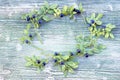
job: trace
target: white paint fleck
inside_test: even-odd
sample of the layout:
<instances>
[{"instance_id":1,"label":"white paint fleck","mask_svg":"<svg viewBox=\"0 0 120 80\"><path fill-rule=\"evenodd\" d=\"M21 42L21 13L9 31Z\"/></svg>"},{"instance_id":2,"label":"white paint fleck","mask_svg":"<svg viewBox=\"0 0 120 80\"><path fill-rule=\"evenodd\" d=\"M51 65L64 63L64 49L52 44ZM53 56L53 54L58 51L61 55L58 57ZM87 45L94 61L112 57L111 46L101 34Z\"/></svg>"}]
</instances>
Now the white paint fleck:
<instances>
[{"instance_id":1,"label":"white paint fleck","mask_svg":"<svg viewBox=\"0 0 120 80\"><path fill-rule=\"evenodd\" d=\"M0 39L2 36L2 34L0 34Z\"/></svg>"},{"instance_id":2,"label":"white paint fleck","mask_svg":"<svg viewBox=\"0 0 120 80\"><path fill-rule=\"evenodd\" d=\"M51 68L52 67L48 66L44 69L44 72L51 73Z\"/></svg>"},{"instance_id":3,"label":"white paint fleck","mask_svg":"<svg viewBox=\"0 0 120 80\"><path fill-rule=\"evenodd\" d=\"M108 6L111 12L112 10L113 12L113 8L112 5L108 5Z\"/></svg>"},{"instance_id":4,"label":"white paint fleck","mask_svg":"<svg viewBox=\"0 0 120 80\"><path fill-rule=\"evenodd\" d=\"M119 53L115 52L111 54L112 58L120 58L120 57Z\"/></svg>"},{"instance_id":5,"label":"white paint fleck","mask_svg":"<svg viewBox=\"0 0 120 80\"><path fill-rule=\"evenodd\" d=\"M97 64L97 68L100 68L101 65L99 64Z\"/></svg>"},{"instance_id":6,"label":"white paint fleck","mask_svg":"<svg viewBox=\"0 0 120 80\"><path fill-rule=\"evenodd\" d=\"M0 75L0 80L4 80L5 79L1 76Z\"/></svg>"},{"instance_id":7,"label":"white paint fleck","mask_svg":"<svg viewBox=\"0 0 120 80\"><path fill-rule=\"evenodd\" d=\"M49 77L45 80L55 80L54 77Z\"/></svg>"},{"instance_id":8,"label":"white paint fleck","mask_svg":"<svg viewBox=\"0 0 120 80\"><path fill-rule=\"evenodd\" d=\"M11 12L9 12L8 17L11 17L13 13Z\"/></svg>"},{"instance_id":9,"label":"white paint fleck","mask_svg":"<svg viewBox=\"0 0 120 80\"><path fill-rule=\"evenodd\" d=\"M22 49L22 45L18 44L16 46L16 50L19 51L23 50Z\"/></svg>"},{"instance_id":10,"label":"white paint fleck","mask_svg":"<svg viewBox=\"0 0 120 80\"><path fill-rule=\"evenodd\" d=\"M9 70L4 70L0 72L0 74L5 75L7 75L11 73L11 71Z\"/></svg>"},{"instance_id":11,"label":"white paint fleck","mask_svg":"<svg viewBox=\"0 0 120 80\"><path fill-rule=\"evenodd\" d=\"M10 37L7 35L5 39L7 40L5 41L10 41Z\"/></svg>"},{"instance_id":12,"label":"white paint fleck","mask_svg":"<svg viewBox=\"0 0 120 80\"><path fill-rule=\"evenodd\" d=\"M103 77L102 80L107 80L107 77Z\"/></svg>"}]
</instances>

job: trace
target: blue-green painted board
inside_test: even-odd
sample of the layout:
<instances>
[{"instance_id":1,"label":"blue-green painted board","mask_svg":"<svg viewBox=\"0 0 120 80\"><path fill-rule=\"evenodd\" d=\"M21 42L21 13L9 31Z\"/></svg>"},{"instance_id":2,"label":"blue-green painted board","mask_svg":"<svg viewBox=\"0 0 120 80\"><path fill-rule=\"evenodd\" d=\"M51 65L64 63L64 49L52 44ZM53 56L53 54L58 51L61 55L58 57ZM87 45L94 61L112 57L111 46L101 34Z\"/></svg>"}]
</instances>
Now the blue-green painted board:
<instances>
[{"instance_id":1,"label":"blue-green painted board","mask_svg":"<svg viewBox=\"0 0 120 80\"><path fill-rule=\"evenodd\" d=\"M89 59L83 58L79 58L80 66L78 70L77 70L75 74L71 74L67 77L65 78L61 72L55 68L54 69L50 63L43 72L39 73L33 68L27 68L23 65L25 64L24 56L36 54L34 55L40 55L40 51L38 51L35 49L29 46L25 45L20 45L18 40L22 35L24 27L25 29L26 22L21 20L20 17L23 13L29 12L31 10L35 8L37 9L45 2L42 0L0 0L0 80L119 80L120 78L120 21L120 0L47 0L50 4L55 3L59 4L61 8L64 5L76 5L76 7L79 2L82 2L85 9L85 11L84 15L88 16L89 15L93 12L106 14L105 15L103 19L102 19L105 24L110 22L114 24L118 27L112 31L115 35L115 39L113 40L99 39L99 42L105 44L108 48L101 53L94 56L87 58ZM42 47L48 51L52 52L55 51L65 52L67 51L74 50L76 41L75 40L75 36L80 34L83 33L84 35L88 35L90 33L87 29L86 24L85 26L81 17L77 18L77 22L70 20L66 17L62 19L55 19L55 20L43 25L40 29L39 31L41 34L42 39L44 44L41 47ZM40 45L38 41L35 41L34 44L40 47Z\"/></svg>"}]
</instances>

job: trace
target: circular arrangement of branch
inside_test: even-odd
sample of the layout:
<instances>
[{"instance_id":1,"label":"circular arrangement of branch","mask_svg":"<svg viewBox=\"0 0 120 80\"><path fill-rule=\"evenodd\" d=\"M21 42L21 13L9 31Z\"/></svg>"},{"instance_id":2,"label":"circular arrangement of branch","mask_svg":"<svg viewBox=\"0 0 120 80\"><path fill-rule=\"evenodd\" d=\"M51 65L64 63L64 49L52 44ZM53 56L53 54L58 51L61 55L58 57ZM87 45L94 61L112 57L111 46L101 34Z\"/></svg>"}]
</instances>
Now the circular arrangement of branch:
<instances>
[{"instance_id":1,"label":"circular arrangement of branch","mask_svg":"<svg viewBox=\"0 0 120 80\"><path fill-rule=\"evenodd\" d=\"M53 52L55 53L48 56L50 57L49 59L45 59L35 56L29 57L25 57L26 61L27 61L26 66L30 66L38 68L38 70L43 70L47 64L51 61L53 62L54 66L58 66L60 69L64 74L66 76L69 72L72 73L80 66L77 65L79 65L78 61L76 59L83 56L84 57L88 58L88 57L93 55L94 54L99 53L104 49L107 47L97 42L97 39L100 37L110 38L114 38L114 36L112 33L112 31L115 27L115 25L113 25L110 23L109 23L105 25L103 23L101 20L101 19L103 16L104 15L100 13L98 14L92 13L90 17L84 17L83 12L84 14L84 10L81 3L78 6L78 8L76 8L73 6L65 6L61 9L59 9L57 4L53 4L49 5L46 1L45 4L41 6L39 10L35 10L30 12L31 13L25 14L22 17L22 19L27 21L28 23L25 30L24 29L24 34L20 39L21 43L24 43L29 45L41 51L44 50L34 45L32 41L33 41L36 36L39 41L40 41L41 45L43 44L42 41L42 40L38 31L42 24L50 21L54 19L55 18L61 18L67 16L71 17L69 18L73 20L75 15L80 16L82 17L86 26L88 26L88 30L89 30L91 34L89 36L79 35L75 38L77 43L76 44L76 51L69 52L65 54L63 54L59 52ZM34 33L31 33L31 29L35 30L34 31ZM44 55L44 53L41 54Z\"/></svg>"}]
</instances>

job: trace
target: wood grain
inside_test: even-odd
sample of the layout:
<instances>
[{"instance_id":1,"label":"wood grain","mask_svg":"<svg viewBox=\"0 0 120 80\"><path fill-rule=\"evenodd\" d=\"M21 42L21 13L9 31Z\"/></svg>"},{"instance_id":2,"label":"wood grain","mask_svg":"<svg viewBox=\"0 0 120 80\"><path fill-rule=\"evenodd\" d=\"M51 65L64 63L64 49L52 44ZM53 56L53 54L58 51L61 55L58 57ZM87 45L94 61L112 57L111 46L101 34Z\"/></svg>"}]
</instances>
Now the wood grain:
<instances>
[{"instance_id":1,"label":"wood grain","mask_svg":"<svg viewBox=\"0 0 120 80\"><path fill-rule=\"evenodd\" d=\"M107 40L102 38L98 40L100 41L98 42L105 44L108 48L101 53L91 57L87 58L82 58L78 59L80 63L79 69L74 73L76 74L70 74L66 77L64 77L62 73L51 65L49 64L46 68L45 70L40 73L37 72L36 69L32 68L27 68L23 65L25 64L24 56L31 55L36 54L34 55L39 55L40 53L41 52L29 46L25 45L20 45L18 40L22 35L24 27L25 29L26 22L20 19L20 17L22 14L27 12L35 8L37 9L45 2L41 0L0 0L0 80L119 80L120 78L120 22L119 24L120 18L120 0L48 0L49 4L55 3L59 4L61 8L64 5L76 5L76 7L79 2L82 2L85 9L85 13L84 15L88 16L93 12L99 13L103 13L104 14L104 18L102 20L105 24L110 23L114 24L118 27L112 31L115 35L115 39L113 40ZM55 19L55 20L43 25L40 29L39 31L41 34L42 39L44 44L41 46L38 41L34 41L35 45L42 47L46 50L52 52L57 51L65 53L65 52L70 51L74 51L75 49L75 45L76 41L75 40L75 36L81 34L82 32L85 36L89 34L89 31L87 29L86 24L85 26L81 17L77 17L77 22L68 19L68 17L65 17L61 19Z\"/></svg>"}]
</instances>

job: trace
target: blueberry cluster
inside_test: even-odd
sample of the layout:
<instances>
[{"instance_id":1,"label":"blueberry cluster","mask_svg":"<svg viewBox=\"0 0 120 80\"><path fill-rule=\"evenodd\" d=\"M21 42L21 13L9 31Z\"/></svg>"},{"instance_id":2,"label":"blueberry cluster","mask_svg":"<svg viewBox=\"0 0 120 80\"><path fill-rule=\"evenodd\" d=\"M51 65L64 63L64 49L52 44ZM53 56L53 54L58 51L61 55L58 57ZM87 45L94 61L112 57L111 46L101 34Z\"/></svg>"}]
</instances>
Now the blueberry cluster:
<instances>
[{"instance_id":1,"label":"blueberry cluster","mask_svg":"<svg viewBox=\"0 0 120 80\"><path fill-rule=\"evenodd\" d=\"M90 20L90 24L88 24L90 28L92 25L93 24L96 22L94 20Z\"/></svg>"},{"instance_id":2,"label":"blueberry cluster","mask_svg":"<svg viewBox=\"0 0 120 80\"><path fill-rule=\"evenodd\" d=\"M27 36L31 39L33 36L34 35L30 34ZM25 43L28 44L31 42L29 40L25 40Z\"/></svg>"},{"instance_id":3,"label":"blueberry cluster","mask_svg":"<svg viewBox=\"0 0 120 80\"><path fill-rule=\"evenodd\" d=\"M36 63L39 64L41 63L41 61L40 60L36 60ZM46 64L46 62L43 62L42 63L43 66L47 65Z\"/></svg>"},{"instance_id":4,"label":"blueberry cluster","mask_svg":"<svg viewBox=\"0 0 120 80\"><path fill-rule=\"evenodd\" d=\"M32 19L36 18L35 14L33 15L31 16L33 17L28 16L26 17L26 21L30 21Z\"/></svg>"}]
</instances>

